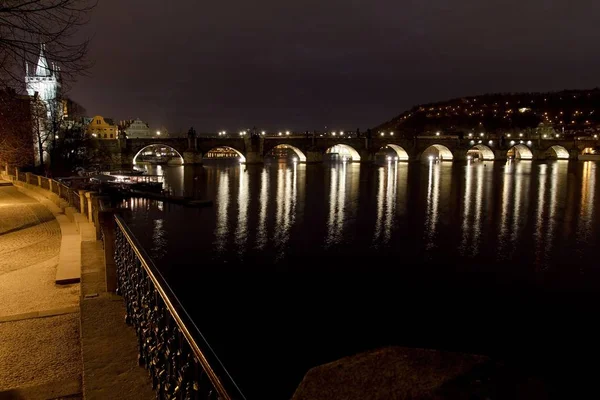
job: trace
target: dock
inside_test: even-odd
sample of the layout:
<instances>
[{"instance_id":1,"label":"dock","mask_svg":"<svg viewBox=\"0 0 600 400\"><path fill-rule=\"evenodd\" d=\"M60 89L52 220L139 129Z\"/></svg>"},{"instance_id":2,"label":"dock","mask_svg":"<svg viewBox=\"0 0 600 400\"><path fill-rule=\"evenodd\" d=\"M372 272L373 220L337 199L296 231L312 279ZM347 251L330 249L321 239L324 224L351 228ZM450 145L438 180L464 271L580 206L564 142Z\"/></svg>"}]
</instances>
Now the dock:
<instances>
[{"instance_id":1,"label":"dock","mask_svg":"<svg viewBox=\"0 0 600 400\"><path fill-rule=\"evenodd\" d=\"M187 197L169 195L161 193L157 193L144 191L134 190L130 190L127 194L131 197L141 197L173 203L182 205L190 207L205 207L212 206L213 202L210 200L200 200Z\"/></svg>"}]
</instances>

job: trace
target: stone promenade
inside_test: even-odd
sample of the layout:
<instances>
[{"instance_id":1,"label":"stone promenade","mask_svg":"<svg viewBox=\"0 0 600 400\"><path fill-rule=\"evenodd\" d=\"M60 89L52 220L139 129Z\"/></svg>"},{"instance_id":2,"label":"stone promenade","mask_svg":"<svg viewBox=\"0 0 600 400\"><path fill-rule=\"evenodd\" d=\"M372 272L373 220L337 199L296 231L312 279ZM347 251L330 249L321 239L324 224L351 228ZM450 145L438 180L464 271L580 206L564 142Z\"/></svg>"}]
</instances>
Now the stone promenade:
<instances>
[{"instance_id":1,"label":"stone promenade","mask_svg":"<svg viewBox=\"0 0 600 400\"><path fill-rule=\"evenodd\" d=\"M0 399L149 399L155 397L146 370L137 365L137 343L134 331L123 322L124 306L121 298L105 291L102 243L98 241L83 241L74 251L81 251L81 283L57 284L56 279L61 249L61 230L69 232L75 229L59 207L51 205L36 192L16 187L0 178Z\"/></svg>"},{"instance_id":2,"label":"stone promenade","mask_svg":"<svg viewBox=\"0 0 600 400\"><path fill-rule=\"evenodd\" d=\"M56 398L63 397L82 398L82 360L81 356L79 307L80 287L79 283L59 286L55 285L55 277L61 242L61 229L52 212L34 199L23 194L16 187L2 185L0 189L0 337L2 341L0 348L0 398Z\"/></svg>"}]
</instances>

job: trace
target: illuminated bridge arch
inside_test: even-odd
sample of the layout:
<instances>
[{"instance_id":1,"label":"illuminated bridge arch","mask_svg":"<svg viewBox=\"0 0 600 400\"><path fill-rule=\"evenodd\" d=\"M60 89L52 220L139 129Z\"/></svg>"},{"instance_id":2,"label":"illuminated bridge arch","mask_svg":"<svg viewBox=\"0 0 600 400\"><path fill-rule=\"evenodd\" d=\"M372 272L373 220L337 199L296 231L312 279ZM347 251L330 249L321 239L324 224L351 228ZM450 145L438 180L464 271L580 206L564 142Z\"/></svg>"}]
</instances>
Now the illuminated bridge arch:
<instances>
[{"instance_id":1,"label":"illuminated bridge arch","mask_svg":"<svg viewBox=\"0 0 600 400\"><path fill-rule=\"evenodd\" d=\"M352 147L348 145L344 144L337 144L327 149L325 153L331 155L338 155L339 159L345 161L360 161L361 159L360 154Z\"/></svg>"},{"instance_id":2,"label":"illuminated bridge arch","mask_svg":"<svg viewBox=\"0 0 600 400\"><path fill-rule=\"evenodd\" d=\"M545 154L547 158L560 159L569 159L569 153L567 149L562 146L558 145L554 145L552 146L546 150Z\"/></svg>"},{"instance_id":3,"label":"illuminated bridge arch","mask_svg":"<svg viewBox=\"0 0 600 400\"><path fill-rule=\"evenodd\" d=\"M211 149L205 153L203 159L208 160L221 160L223 161L228 160L239 159L239 163L246 163L246 158L242 153L236 149L228 146L219 146Z\"/></svg>"},{"instance_id":4,"label":"illuminated bridge arch","mask_svg":"<svg viewBox=\"0 0 600 400\"><path fill-rule=\"evenodd\" d=\"M386 150L390 149L393 151L394 155L398 161L407 161L409 160L409 156L405 149L395 144L388 144L380 148L379 152L386 152ZM388 154L390 154L389 151Z\"/></svg>"},{"instance_id":5,"label":"illuminated bridge arch","mask_svg":"<svg viewBox=\"0 0 600 400\"><path fill-rule=\"evenodd\" d=\"M168 148L171 152L176 154L178 156L178 160L173 163L179 164L183 164L184 160L183 156L173 147L165 144L159 143L153 143L143 147L137 152L133 158L133 164L136 164L137 160L140 155L143 157L148 151L150 149ZM171 163L171 160L168 161Z\"/></svg>"},{"instance_id":6,"label":"illuminated bridge arch","mask_svg":"<svg viewBox=\"0 0 600 400\"><path fill-rule=\"evenodd\" d=\"M489 146L481 144L477 144L472 147L467 152L467 158L471 157L472 159L487 160L494 160L495 156L493 150Z\"/></svg>"},{"instance_id":7,"label":"illuminated bridge arch","mask_svg":"<svg viewBox=\"0 0 600 400\"><path fill-rule=\"evenodd\" d=\"M517 144L513 146L507 151L507 157L510 158L528 160L532 160L533 158L533 154L530 149L526 145L522 144Z\"/></svg>"},{"instance_id":8,"label":"illuminated bridge arch","mask_svg":"<svg viewBox=\"0 0 600 400\"><path fill-rule=\"evenodd\" d=\"M426 162L435 160L444 161L452 161L454 157L452 153L449 148L443 145L435 144L430 146L424 150L421 156L421 160Z\"/></svg>"},{"instance_id":9,"label":"illuminated bridge arch","mask_svg":"<svg viewBox=\"0 0 600 400\"><path fill-rule=\"evenodd\" d=\"M294 152L296 160L294 161L302 162L306 162L307 159L305 154L298 148L294 146L286 144L281 144L272 148L267 154L268 155L273 155L280 149L287 150L291 150Z\"/></svg>"}]
</instances>

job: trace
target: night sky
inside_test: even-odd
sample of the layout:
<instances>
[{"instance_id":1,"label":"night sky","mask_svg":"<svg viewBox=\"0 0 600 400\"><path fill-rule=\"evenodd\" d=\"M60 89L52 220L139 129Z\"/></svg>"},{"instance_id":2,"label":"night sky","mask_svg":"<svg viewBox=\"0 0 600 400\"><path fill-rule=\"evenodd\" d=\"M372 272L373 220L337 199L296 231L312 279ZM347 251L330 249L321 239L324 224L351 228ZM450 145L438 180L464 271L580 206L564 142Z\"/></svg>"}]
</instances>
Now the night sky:
<instances>
[{"instance_id":1,"label":"night sky","mask_svg":"<svg viewBox=\"0 0 600 400\"><path fill-rule=\"evenodd\" d=\"M98 114L118 120L138 117L149 122L152 128L166 127L172 132L185 132L191 125L199 132L233 131L254 127L268 130L365 129L386 121L415 104L489 92L534 91L593 88L600 85L600 3L591 0L565 1L537 0L413 0L302 0L292 1L270 0L169 1L165 0L100 0L89 25L80 33L93 36L90 57L95 63L88 77L81 77L68 94L84 106L90 116Z\"/></svg>"}]
</instances>

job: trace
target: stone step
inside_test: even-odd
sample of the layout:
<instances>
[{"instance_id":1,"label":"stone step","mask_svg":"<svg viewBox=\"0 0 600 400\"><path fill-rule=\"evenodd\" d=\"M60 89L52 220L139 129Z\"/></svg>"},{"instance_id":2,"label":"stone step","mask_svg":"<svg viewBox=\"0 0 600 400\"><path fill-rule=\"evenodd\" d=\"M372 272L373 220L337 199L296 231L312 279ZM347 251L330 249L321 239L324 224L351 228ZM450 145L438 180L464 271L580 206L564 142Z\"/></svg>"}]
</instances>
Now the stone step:
<instances>
[{"instance_id":1,"label":"stone step","mask_svg":"<svg viewBox=\"0 0 600 400\"><path fill-rule=\"evenodd\" d=\"M69 221L65 215L57 215L56 218L60 225L62 234L61 241L61 246L55 280L57 284L66 284L79 282L81 278L81 238L75 223Z\"/></svg>"}]
</instances>

